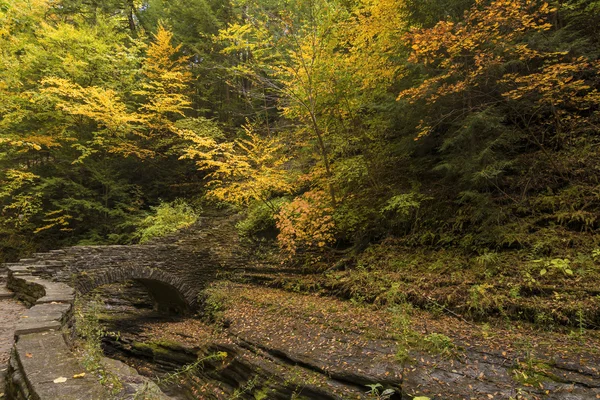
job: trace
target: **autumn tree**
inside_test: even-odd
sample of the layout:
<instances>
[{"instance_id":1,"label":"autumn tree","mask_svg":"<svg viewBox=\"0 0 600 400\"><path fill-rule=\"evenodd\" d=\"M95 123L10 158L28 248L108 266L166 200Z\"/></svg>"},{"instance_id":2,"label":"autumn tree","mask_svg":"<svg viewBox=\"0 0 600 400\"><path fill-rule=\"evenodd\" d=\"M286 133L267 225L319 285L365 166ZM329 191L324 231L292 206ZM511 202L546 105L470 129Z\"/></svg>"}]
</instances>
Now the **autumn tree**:
<instances>
[{"instance_id":1,"label":"autumn tree","mask_svg":"<svg viewBox=\"0 0 600 400\"><path fill-rule=\"evenodd\" d=\"M290 173L284 167L288 160L284 153L282 144L275 139L261 136L250 122L243 126L244 136L233 141L224 141L218 128L206 121L205 128L201 134L196 131L182 129L179 134L191 143L184 150L183 159L187 158L195 160L199 168L207 172L208 185L209 189L208 195L218 200L246 206L253 200L261 201L275 210L271 200L274 195L281 195L291 192L293 188Z\"/></svg>"}]
</instances>

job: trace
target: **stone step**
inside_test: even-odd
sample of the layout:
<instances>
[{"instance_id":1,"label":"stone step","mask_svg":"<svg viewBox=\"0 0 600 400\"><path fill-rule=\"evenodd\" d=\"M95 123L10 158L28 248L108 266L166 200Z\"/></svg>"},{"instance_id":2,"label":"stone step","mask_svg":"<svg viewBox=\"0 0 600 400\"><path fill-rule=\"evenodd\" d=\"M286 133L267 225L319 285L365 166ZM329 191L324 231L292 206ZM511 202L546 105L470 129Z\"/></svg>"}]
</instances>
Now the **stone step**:
<instances>
[{"instance_id":1,"label":"stone step","mask_svg":"<svg viewBox=\"0 0 600 400\"><path fill-rule=\"evenodd\" d=\"M9 269L11 274L16 276L17 275L29 275L32 273L31 272L26 265L25 265L16 264L11 266L7 269Z\"/></svg>"},{"instance_id":2,"label":"stone step","mask_svg":"<svg viewBox=\"0 0 600 400\"><path fill-rule=\"evenodd\" d=\"M48 253L55 254L66 254L66 250L62 249L52 249L54 250L49 250Z\"/></svg>"},{"instance_id":3,"label":"stone step","mask_svg":"<svg viewBox=\"0 0 600 400\"><path fill-rule=\"evenodd\" d=\"M69 304L59 304L61 303L49 304L37 304L27 310L23 315L15 328L15 336L31 333L44 332L54 330L59 330L65 320L67 315L70 311L72 306Z\"/></svg>"},{"instance_id":4,"label":"stone step","mask_svg":"<svg viewBox=\"0 0 600 400\"><path fill-rule=\"evenodd\" d=\"M0 284L0 300L14 297L14 293L6 288L4 283L3 282L1 286Z\"/></svg>"}]
</instances>

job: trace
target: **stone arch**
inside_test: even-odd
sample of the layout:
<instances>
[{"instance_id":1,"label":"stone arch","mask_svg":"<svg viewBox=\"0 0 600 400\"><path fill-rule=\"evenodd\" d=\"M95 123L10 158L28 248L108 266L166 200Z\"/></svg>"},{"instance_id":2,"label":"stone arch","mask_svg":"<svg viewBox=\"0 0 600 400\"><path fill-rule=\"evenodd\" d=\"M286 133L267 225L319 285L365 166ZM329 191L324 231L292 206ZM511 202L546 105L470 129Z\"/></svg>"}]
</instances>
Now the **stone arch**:
<instances>
[{"instance_id":1,"label":"stone arch","mask_svg":"<svg viewBox=\"0 0 600 400\"><path fill-rule=\"evenodd\" d=\"M155 307L160 311L177 314L187 314L194 311L197 306L197 291L182 281L183 279L164 271L158 269L140 266L130 266L132 267L111 268L91 273L85 272L80 272L76 280L76 289L82 295L86 294L100 286L108 284L124 282L130 280L136 281L144 285L155 301Z\"/></svg>"}]
</instances>

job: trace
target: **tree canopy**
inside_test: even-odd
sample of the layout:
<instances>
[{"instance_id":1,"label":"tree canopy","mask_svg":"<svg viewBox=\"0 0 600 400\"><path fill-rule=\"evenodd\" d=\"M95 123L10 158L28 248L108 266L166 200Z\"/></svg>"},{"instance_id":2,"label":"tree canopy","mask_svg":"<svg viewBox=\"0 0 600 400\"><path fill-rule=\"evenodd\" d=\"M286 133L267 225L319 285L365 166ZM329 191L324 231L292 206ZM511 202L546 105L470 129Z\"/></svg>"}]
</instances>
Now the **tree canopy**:
<instances>
[{"instance_id":1,"label":"tree canopy","mask_svg":"<svg viewBox=\"0 0 600 400\"><path fill-rule=\"evenodd\" d=\"M474 254L511 249L539 250L571 243L593 249L599 245L593 235L600 226L599 141L600 3L594 0L545 1L529 0L434 0L425 2L406 0L241 0L215 1L109 0L91 3L78 0L17 0L0 3L0 248L6 260L35 249L77 243L126 243L136 239L136 230L157 205L183 199L195 205L225 202L247 212L246 231L274 230L283 251L294 255L299 249L321 252L357 249L393 236L409 246L455 247Z\"/></svg>"}]
</instances>

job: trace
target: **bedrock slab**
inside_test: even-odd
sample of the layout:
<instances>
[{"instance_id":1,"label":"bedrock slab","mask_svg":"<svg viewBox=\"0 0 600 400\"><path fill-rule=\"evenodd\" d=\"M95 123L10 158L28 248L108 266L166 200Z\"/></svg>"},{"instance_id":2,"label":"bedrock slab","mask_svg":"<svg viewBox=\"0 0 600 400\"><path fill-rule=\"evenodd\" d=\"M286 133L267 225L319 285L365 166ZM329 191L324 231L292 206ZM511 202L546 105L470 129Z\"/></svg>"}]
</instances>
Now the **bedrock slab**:
<instances>
[{"instance_id":1,"label":"bedrock slab","mask_svg":"<svg viewBox=\"0 0 600 400\"><path fill-rule=\"evenodd\" d=\"M41 332L43 333L22 334L14 347L15 354L17 363L27 380L32 391L33 398L43 400L89 400L103 400L109 398L109 394L94 377L88 374L79 379L72 377L85 372L83 368L75 359L67 346L61 333L57 332Z\"/></svg>"},{"instance_id":2,"label":"bedrock slab","mask_svg":"<svg viewBox=\"0 0 600 400\"><path fill-rule=\"evenodd\" d=\"M15 331L15 336L18 336L30 333L43 332L60 329L64 322L68 319L68 314L71 310L71 304L59 303L48 303L36 305L24 312L16 326Z\"/></svg>"}]
</instances>

